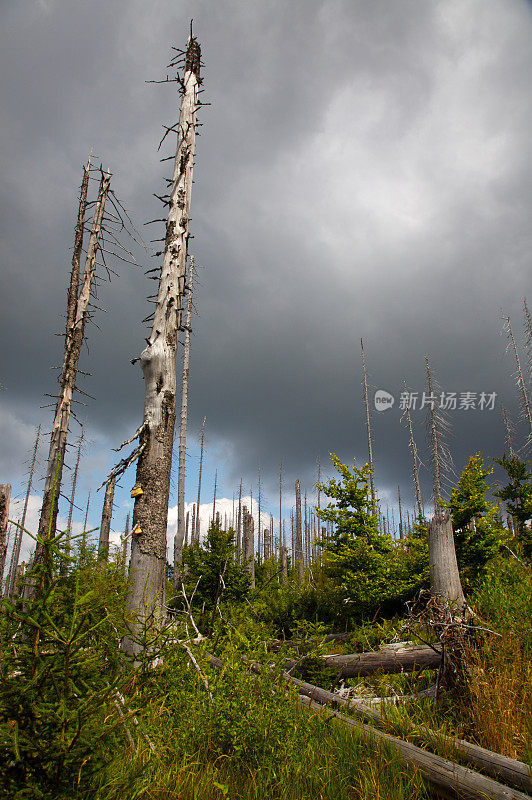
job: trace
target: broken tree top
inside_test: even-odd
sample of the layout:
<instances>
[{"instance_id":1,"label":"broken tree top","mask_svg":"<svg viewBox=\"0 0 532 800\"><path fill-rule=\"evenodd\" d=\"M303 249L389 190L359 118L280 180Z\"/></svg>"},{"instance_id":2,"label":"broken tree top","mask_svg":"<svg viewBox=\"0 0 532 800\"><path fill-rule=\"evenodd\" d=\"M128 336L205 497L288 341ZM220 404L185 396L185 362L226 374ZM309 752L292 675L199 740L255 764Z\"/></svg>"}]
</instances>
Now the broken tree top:
<instances>
[{"instance_id":1,"label":"broken tree top","mask_svg":"<svg viewBox=\"0 0 532 800\"><path fill-rule=\"evenodd\" d=\"M196 76L199 79L201 51L200 45L195 38L191 36L188 43L186 54L186 59L185 72L192 71Z\"/></svg>"}]
</instances>

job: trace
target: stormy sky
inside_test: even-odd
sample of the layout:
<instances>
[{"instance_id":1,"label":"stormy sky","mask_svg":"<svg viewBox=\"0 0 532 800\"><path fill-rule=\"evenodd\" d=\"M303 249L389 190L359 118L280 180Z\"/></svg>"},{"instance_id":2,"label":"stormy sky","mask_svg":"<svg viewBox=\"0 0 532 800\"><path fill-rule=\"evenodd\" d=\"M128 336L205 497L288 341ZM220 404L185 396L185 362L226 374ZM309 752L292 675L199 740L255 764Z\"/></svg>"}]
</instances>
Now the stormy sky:
<instances>
[{"instance_id":1,"label":"stormy sky","mask_svg":"<svg viewBox=\"0 0 532 800\"><path fill-rule=\"evenodd\" d=\"M112 186L148 245L134 250L140 266L112 263L121 276L99 287L99 305L79 367L92 374L80 383L94 398L76 410L87 436L74 515L79 526L89 487L93 495L89 518L97 526L103 498L94 492L118 456L111 450L136 430L142 414L143 384L139 368L129 362L142 350L153 284L144 277L163 225L143 226L163 212L153 193L162 194L175 142L170 136L157 152L164 126L177 122L179 98L174 85L145 82L165 78L172 48L185 46L191 17L204 57L202 108L191 208L191 251L200 266L191 357L187 502L197 494L198 434L203 416L207 416L206 461L202 499L206 504L218 469L218 497L231 501L242 476L245 494L255 493L260 466L264 507L278 516L279 461L284 465L285 513L289 514L296 476L312 495L318 457L326 474L329 452L359 464L368 457L361 383L360 338L364 338L371 403L376 481L383 504L393 506L398 483L407 506L413 507L410 454L399 402L403 379L421 396L424 388L424 358L427 353L444 392L496 394L495 408L450 409L450 447L458 474L470 454L480 451L491 459L505 449L500 400L507 406L517 425L516 445L524 444L511 353L507 353L500 315L510 315L525 364L522 303L530 288L532 189L532 5L524 0L290 0L178 0L10 1L2 5L1 233L0 482L12 482L14 498L21 498L36 426L50 430L52 409L41 409L56 388L53 366L60 363L68 276L82 164L90 153L113 173ZM422 462L423 491L429 503L431 480L424 423L425 410L411 410ZM135 474L130 471L117 491L113 527L122 527ZM377 413L373 401L375 390L385 390L395 397L393 408ZM34 524L42 483L37 480L31 505ZM44 439L37 477L42 477L47 445ZM80 430L74 421L70 440L75 444ZM67 470L63 489L69 495L71 475Z\"/></svg>"}]
</instances>

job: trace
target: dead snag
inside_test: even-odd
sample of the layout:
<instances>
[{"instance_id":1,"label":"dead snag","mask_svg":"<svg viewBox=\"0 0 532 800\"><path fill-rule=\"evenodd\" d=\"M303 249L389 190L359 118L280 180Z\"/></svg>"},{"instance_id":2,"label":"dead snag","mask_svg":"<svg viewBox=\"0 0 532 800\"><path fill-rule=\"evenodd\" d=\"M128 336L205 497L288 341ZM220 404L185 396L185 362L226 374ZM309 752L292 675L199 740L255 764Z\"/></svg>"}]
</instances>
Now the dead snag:
<instances>
[{"instance_id":1,"label":"dead snag","mask_svg":"<svg viewBox=\"0 0 532 800\"><path fill-rule=\"evenodd\" d=\"M115 476L111 475L106 485L101 521L98 548L98 560L104 562L108 560L111 522L115 487Z\"/></svg>"},{"instance_id":2,"label":"dead snag","mask_svg":"<svg viewBox=\"0 0 532 800\"><path fill-rule=\"evenodd\" d=\"M7 528L9 512L9 507L11 491L11 484L2 484L0 487L0 589L2 584L6 558L7 548Z\"/></svg>"},{"instance_id":3,"label":"dead snag","mask_svg":"<svg viewBox=\"0 0 532 800\"><path fill-rule=\"evenodd\" d=\"M193 175L201 52L197 40L191 35L188 40L173 178L168 193L168 213L163 261L151 334L139 359L145 382L145 393L143 421L139 434L139 447L136 477L137 490L133 514L132 543L130 566L130 582L126 604L127 611L135 615L147 614L155 619L161 619L163 610L168 506L176 409L176 354L185 287L185 273L189 232L190 201ZM126 636L121 646L130 654L138 654L143 647L136 638L140 623L133 623L130 636Z\"/></svg>"},{"instance_id":4,"label":"dead snag","mask_svg":"<svg viewBox=\"0 0 532 800\"><path fill-rule=\"evenodd\" d=\"M192 299L194 272L194 257L191 255L188 280L188 295L185 328L185 336L182 377L182 385L179 452L177 528L174 543L174 589L176 593L180 582L180 566L182 562L182 555L185 536L185 484L186 450L188 407L188 391L190 351L192 304Z\"/></svg>"},{"instance_id":5,"label":"dead snag","mask_svg":"<svg viewBox=\"0 0 532 800\"><path fill-rule=\"evenodd\" d=\"M95 266L106 202L110 185L110 174L102 173L97 200L95 206L91 233L88 245L83 278L78 297L79 271L79 261L82 245L86 203L86 189L85 182L88 178L89 164L84 172L76 232L67 314L67 327L65 337L65 350L60 381L60 391L56 406L50 442L44 492L38 531L40 541L36 544L35 557L36 562L42 557L43 546L42 541L50 532L55 533L58 508L58 503L71 409L91 292L95 271Z\"/></svg>"}]
</instances>

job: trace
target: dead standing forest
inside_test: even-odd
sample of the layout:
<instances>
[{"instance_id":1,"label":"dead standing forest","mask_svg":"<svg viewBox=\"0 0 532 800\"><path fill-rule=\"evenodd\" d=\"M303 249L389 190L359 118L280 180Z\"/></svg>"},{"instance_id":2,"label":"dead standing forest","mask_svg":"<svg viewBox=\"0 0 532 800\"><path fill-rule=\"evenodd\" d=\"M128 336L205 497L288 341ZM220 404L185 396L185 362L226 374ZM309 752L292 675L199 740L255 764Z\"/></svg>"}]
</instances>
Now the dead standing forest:
<instances>
[{"instance_id":1,"label":"dead standing forest","mask_svg":"<svg viewBox=\"0 0 532 800\"><path fill-rule=\"evenodd\" d=\"M65 483L63 471L79 387L87 322L98 312L96 288L120 261L134 260L130 242L142 238L112 187L112 175L88 159L82 174L67 302L63 357L53 415L38 532L25 529L41 429L37 432L22 517L10 518L10 484L0 486L0 574L2 578L0 721L0 792L2 797L289 798L524 798L530 796L531 644L532 473L528 457L531 438L532 320L523 300L523 345L508 316L504 321L526 433L521 442L504 407L505 439L498 454L473 453L460 476L454 476L448 438L449 414L427 354L425 403L433 484L432 498L423 497L419 477L420 457L408 402L404 404L405 441L410 450L416 504L413 513L401 503L401 486L397 486L397 520L380 502L374 475L371 408L364 343L360 341L364 412L368 451L367 463L348 465L332 454L335 477L323 481L318 461L315 486L305 489L297 479L292 518L283 519L283 464L279 471L279 519L265 512L259 469L255 507L244 504L242 480L230 515L216 510L216 478L209 530L200 530L201 473L206 419L203 423L197 502L184 514L189 372L196 264L189 243L196 138L203 95L201 49L191 30L185 50L176 49L165 82L176 84L180 99L179 122L166 128L162 141L176 137L173 172L160 199L164 229L156 264L146 271L154 285L145 347L133 360L144 376L144 409L138 428L117 450L116 464L101 488L102 517L98 530L87 530L87 510L81 536L71 532L84 431L75 443L67 528L58 529L58 501ZM134 507L118 548L110 540L114 490L118 480L130 480ZM173 451L178 451L178 513L172 563L167 562L167 527ZM29 564L19 563L23 536L35 542ZM492 484L494 463L503 469L504 483Z\"/></svg>"}]
</instances>

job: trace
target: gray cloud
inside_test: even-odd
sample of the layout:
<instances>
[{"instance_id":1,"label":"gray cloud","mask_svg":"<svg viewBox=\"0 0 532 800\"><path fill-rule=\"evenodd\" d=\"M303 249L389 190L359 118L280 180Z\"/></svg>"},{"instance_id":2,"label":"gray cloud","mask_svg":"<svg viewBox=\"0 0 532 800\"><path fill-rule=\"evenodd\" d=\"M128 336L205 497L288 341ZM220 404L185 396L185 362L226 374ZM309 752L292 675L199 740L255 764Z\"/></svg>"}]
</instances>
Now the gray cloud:
<instances>
[{"instance_id":1,"label":"gray cloud","mask_svg":"<svg viewBox=\"0 0 532 800\"><path fill-rule=\"evenodd\" d=\"M530 288L532 182L529 133L532 121L530 89L532 13L526 2L340 2L184 2L71 4L46 1L13 5L6 12L0 67L7 77L3 99L2 264L2 341L8 341L0 378L5 413L18 419L5 435L6 473L20 474L28 446L25 430L46 416L38 409L43 393L54 391L49 366L60 361L61 340L51 335L61 329L80 166L91 149L115 173L114 188L139 223L161 215L154 197L168 166L156 151L163 125L176 121L178 101L172 87L144 83L163 76L171 45L182 46L193 15L206 66L204 97L214 105L203 110L192 203L193 251L201 265L191 369L190 430L195 431L206 413L213 448L226 453L226 494L243 473L253 482L260 462L266 490L273 499L279 459L285 460L288 481L298 474L311 484L317 455L325 462L329 451L360 460L365 456L359 340L364 337L372 387L399 393L404 376L413 388L423 390L424 353L429 353L444 390L496 391L515 412L516 402L510 375L514 368L499 334L501 309L510 314L519 331L521 299ZM82 385L96 398L85 412L96 446L94 474L113 458L107 451L137 426L142 406L142 378L128 360L141 349L148 288L140 270L124 265L119 279L99 290L108 314L97 316L82 367L94 375ZM374 416L377 481L384 493L401 483L409 495L409 455L397 410ZM472 452L501 453L504 430L496 412L456 412L452 448L459 468ZM143 229L146 240L160 235L156 225ZM140 250L137 257L147 266L157 263ZM415 419L421 445L424 436L419 413Z\"/></svg>"}]
</instances>

